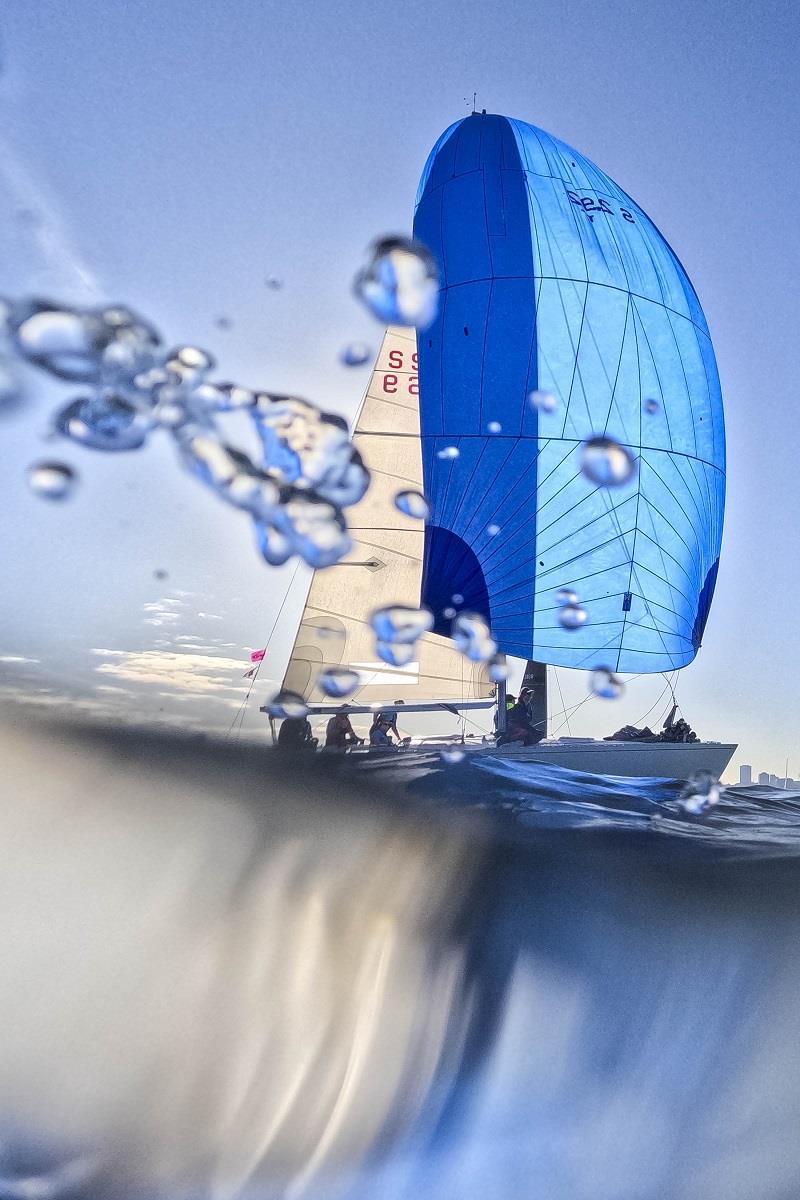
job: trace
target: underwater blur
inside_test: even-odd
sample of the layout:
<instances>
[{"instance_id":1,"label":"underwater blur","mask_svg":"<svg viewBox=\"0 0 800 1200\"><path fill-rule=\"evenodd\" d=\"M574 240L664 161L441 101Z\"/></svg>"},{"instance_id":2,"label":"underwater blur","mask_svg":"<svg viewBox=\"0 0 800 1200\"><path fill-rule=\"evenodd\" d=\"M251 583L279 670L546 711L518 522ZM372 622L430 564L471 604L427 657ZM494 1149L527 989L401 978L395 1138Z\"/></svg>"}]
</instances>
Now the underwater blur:
<instances>
[{"instance_id":1,"label":"underwater blur","mask_svg":"<svg viewBox=\"0 0 800 1200\"><path fill-rule=\"evenodd\" d=\"M725 790L711 816L698 819L682 809L677 785L574 774L560 769L442 761L410 781L386 758L359 769L343 758L305 756L301 770L278 754L185 737L22 723L13 708L5 713L2 741L6 785L0 809L4 842L0 1070L3 1196L282 1197L536 1195L550 1198L789 1197L800 1172L798 1054L800 795L765 788Z\"/></svg>"}]
</instances>

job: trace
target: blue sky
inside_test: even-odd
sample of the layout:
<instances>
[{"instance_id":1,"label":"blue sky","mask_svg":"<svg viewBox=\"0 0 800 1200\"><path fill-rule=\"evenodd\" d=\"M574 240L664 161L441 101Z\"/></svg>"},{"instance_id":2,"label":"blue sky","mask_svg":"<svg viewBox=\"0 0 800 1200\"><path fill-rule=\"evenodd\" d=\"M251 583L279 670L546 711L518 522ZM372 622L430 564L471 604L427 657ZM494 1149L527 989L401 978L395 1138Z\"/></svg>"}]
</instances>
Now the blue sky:
<instances>
[{"instance_id":1,"label":"blue sky","mask_svg":"<svg viewBox=\"0 0 800 1200\"><path fill-rule=\"evenodd\" d=\"M800 22L791 5L598 4L408 3L404 6L188 2L70 5L9 0L1 22L0 181L2 292L126 302L154 320L169 340L195 342L215 352L223 376L352 413L366 376L338 365L337 352L350 339L378 342L380 331L350 295L350 280L373 236L410 228L416 180L440 130L467 112L475 89L479 106L534 122L581 149L637 199L668 238L692 276L713 333L726 407L729 461L727 522L718 588L702 652L678 685L683 710L702 735L741 743L736 761L800 773L797 730L798 464L800 456L794 371L798 171L798 86L794 53ZM239 706L247 650L265 643L293 571L268 569L253 551L247 521L222 508L176 467L166 443L114 458L41 442L47 412L63 393L31 374L25 408L1 421L4 592L0 605L0 656L33 662L2 662L5 695L32 694L48 705L68 694L89 711L141 711L202 728L226 728ZM23 468L32 459L56 453L77 466L82 484L70 503L50 506L27 492ZM664 684L636 684L616 708L585 704L571 731L602 733L641 716ZM298 613L292 600L283 608L264 673L279 677ZM583 696L585 680L559 672L566 696ZM258 734L261 718L254 711L244 729ZM268 274L284 280L280 291L264 287Z\"/></svg>"}]
</instances>

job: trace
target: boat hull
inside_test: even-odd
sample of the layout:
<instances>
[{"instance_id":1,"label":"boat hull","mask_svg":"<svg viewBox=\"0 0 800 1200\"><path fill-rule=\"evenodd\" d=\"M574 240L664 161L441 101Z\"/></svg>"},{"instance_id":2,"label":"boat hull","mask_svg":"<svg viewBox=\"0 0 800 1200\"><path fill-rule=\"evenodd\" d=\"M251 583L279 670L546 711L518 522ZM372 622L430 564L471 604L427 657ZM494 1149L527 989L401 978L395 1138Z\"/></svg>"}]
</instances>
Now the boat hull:
<instances>
[{"instance_id":1,"label":"boat hull","mask_svg":"<svg viewBox=\"0 0 800 1200\"><path fill-rule=\"evenodd\" d=\"M685 780L705 771L719 779L737 748L736 744L709 742L681 743L651 742L620 742L585 739L564 739L542 742L535 746L524 747L520 744L463 746L467 758L495 758L527 765L533 763L594 775L617 777ZM426 774L440 765L439 752L454 746L452 742L438 744L429 742L423 745L390 751L359 751L352 754L367 764L380 764L381 768L413 775Z\"/></svg>"}]
</instances>

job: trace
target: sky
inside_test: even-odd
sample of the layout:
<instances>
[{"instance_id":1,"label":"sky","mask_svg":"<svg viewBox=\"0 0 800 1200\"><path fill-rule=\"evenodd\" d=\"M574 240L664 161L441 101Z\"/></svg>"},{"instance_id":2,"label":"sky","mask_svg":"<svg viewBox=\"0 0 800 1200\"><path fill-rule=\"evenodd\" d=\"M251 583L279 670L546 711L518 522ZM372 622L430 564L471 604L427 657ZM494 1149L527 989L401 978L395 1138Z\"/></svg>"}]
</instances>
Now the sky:
<instances>
[{"instance_id":1,"label":"sky","mask_svg":"<svg viewBox=\"0 0 800 1200\"><path fill-rule=\"evenodd\" d=\"M169 342L189 341L213 351L225 379L306 397L324 408L353 415L368 373L339 365L339 350L352 339L378 346L381 330L351 294L350 282L375 236L410 230L417 181L429 150L445 126L477 107L533 122L578 148L635 197L673 246L693 280L711 329L722 382L728 437L728 500L719 581L700 656L678 681L681 710L703 737L740 743L733 763L800 776L797 686L800 645L797 521L800 453L794 373L800 95L794 54L800 23L793 5L548 3L322 4L178 0L120 5L7 1L0 24L0 291L10 296L43 294L79 304L110 300L129 304L157 324ZM222 506L177 466L166 439L133 454L108 456L42 440L52 406L73 394L29 372L23 404L0 418L3 588L0 600L0 697L123 720L144 718L225 733L241 711L249 651L269 643L269 652L243 719L241 736L267 736L258 708L281 678L308 581L304 570L268 568L255 552L247 520ZM590 702L575 714L569 732L602 735L641 716L664 688L661 678L633 682L620 703ZM28 491L24 468L41 457L60 457L80 472L80 484L69 502L51 505ZM558 671L567 705L587 692L582 674Z\"/></svg>"}]
</instances>

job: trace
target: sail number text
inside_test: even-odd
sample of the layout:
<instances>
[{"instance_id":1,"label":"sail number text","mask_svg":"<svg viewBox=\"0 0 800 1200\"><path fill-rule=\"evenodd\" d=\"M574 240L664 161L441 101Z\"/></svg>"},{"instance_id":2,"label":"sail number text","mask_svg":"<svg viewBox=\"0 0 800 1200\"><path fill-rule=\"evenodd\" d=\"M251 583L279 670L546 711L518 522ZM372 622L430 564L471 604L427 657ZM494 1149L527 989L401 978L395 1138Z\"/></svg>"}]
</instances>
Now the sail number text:
<instances>
[{"instance_id":1,"label":"sail number text","mask_svg":"<svg viewBox=\"0 0 800 1200\"><path fill-rule=\"evenodd\" d=\"M393 371L382 374L382 391L387 394L396 394L402 386L402 380L398 373L404 371L405 354L400 350L394 349L389 351L388 362ZM403 375L407 381L406 388L408 395L419 395L418 376L418 354L415 350L410 357L410 365L411 373Z\"/></svg>"}]
</instances>

